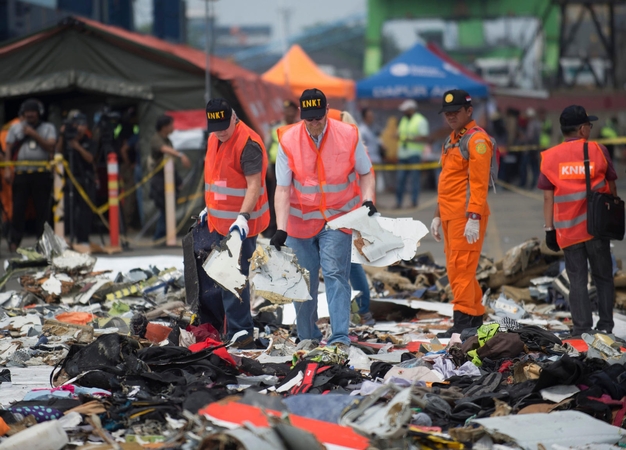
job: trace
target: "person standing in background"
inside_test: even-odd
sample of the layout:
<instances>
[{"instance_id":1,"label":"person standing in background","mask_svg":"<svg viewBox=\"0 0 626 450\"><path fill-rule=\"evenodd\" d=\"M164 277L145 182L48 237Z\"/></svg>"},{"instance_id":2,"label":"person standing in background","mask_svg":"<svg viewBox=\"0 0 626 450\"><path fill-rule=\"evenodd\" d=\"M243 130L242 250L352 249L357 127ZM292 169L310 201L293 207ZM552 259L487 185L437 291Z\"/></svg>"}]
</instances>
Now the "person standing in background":
<instances>
[{"instance_id":1,"label":"person standing in background","mask_svg":"<svg viewBox=\"0 0 626 450\"><path fill-rule=\"evenodd\" d=\"M398 152L398 165L419 164L422 160L422 155L426 145L429 141L428 137L429 133L429 125L427 119L421 114L417 112L418 105L415 100L410 99L405 101L400 105L399 110L404 113L398 125L398 137L399 141ZM416 169L400 169L397 173L396 200L396 209L402 208L402 204L405 191L407 178L411 175L411 199L413 208L418 205L421 179L420 170Z\"/></svg>"},{"instance_id":2,"label":"person standing in background","mask_svg":"<svg viewBox=\"0 0 626 450\"><path fill-rule=\"evenodd\" d=\"M186 168L192 167L190 161L184 153L175 150L168 136L174 131L174 121L172 117L167 115L162 115L157 119L156 126L156 132L151 139L150 144L152 164L154 167L158 166L166 155L181 159L182 166ZM150 197L154 202L155 206L159 213L153 240L157 241L165 237L166 233L165 194L165 181L164 170L159 170L150 181ZM176 180L176 187L178 187L178 180Z\"/></svg>"}]
</instances>

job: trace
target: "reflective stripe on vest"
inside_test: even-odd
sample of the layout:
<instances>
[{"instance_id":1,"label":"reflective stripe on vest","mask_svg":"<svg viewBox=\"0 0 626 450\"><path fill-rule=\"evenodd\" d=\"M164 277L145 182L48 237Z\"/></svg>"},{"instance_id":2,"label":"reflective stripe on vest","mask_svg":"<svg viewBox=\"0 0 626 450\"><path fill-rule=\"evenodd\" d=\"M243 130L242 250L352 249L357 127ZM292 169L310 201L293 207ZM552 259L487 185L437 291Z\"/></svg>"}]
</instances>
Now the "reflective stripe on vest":
<instances>
[{"instance_id":1,"label":"reflective stripe on vest","mask_svg":"<svg viewBox=\"0 0 626 450\"><path fill-rule=\"evenodd\" d=\"M208 213L211 217L222 219L231 219L235 220L239 214L239 212L231 211L225 211L213 209L207 209ZM269 210L269 203L266 201L261 207L261 208L250 213L250 220L258 219L261 218L264 213Z\"/></svg>"},{"instance_id":2,"label":"reflective stripe on vest","mask_svg":"<svg viewBox=\"0 0 626 450\"><path fill-rule=\"evenodd\" d=\"M557 229L561 229L570 228L583 222L586 221L587 217L587 213L585 211L585 213L578 216L572 219L563 221L555 221L553 226Z\"/></svg>"},{"instance_id":3,"label":"reflective stripe on vest","mask_svg":"<svg viewBox=\"0 0 626 450\"><path fill-rule=\"evenodd\" d=\"M327 184L321 187L316 185L317 186L304 186L298 181L294 179L293 184L294 188L303 194L315 194L324 192L329 193L335 193L340 192L348 188L351 183L356 180L356 171L349 174L347 182L340 184Z\"/></svg>"},{"instance_id":4,"label":"reflective stripe on vest","mask_svg":"<svg viewBox=\"0 0 626 450\"><path fill-rule=\"evenodd\" d=\"M228 187L205 183L205 192L211 192L219 194L234 196L241 197L245 197L247 192L247 188L230 188ZM262 186L261 189L260 194L265 194L265 186Z\"/></svg>"},{"instance_id":5,"label":"reflective stripe on vest","mask_svg":"<svg viewBox=\"0 0 626 450\"><path fill-rule=\"evenodd\" d=\"M585 188L585 191L578 192L565 195L554 195L554 203L562 203L581 200L586 198L587 194ZM606 185L606 180L602 180L602 181L592 188L592 190L598 190L602 188Z\"/></svg>"},{"instance_id":6,"label":"reflective stripe on vest","mask_svg":"<svg viewBox=\"0 0 626 450\"><path fill-rule=\"evenodd\" d=\"M326 214L326 217L336 215L342 213L350 212L353 208L359 204L360 200L360 196L356 196L348 202L342 207L338 209L330 209L325 211L325 215L320 211L315 211L307 213L304 213L300 210L294 207L290 207L290 214L301 219L306 220L317 219L324 220Z\"/></svg>"}]
</instances>

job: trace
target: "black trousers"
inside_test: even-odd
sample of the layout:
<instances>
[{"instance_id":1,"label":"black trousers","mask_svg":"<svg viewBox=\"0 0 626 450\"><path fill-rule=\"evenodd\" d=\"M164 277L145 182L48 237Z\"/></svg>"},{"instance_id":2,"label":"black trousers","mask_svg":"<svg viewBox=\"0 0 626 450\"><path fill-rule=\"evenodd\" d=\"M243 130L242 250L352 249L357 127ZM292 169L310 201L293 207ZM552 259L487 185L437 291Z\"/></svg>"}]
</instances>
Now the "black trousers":
<instances>
[{"instance_id":1,"label":"black trousers","mask_svg":"<svg viewBox=\"0 0 626 450\"><path fill-rule=\"evenodd\" d=\"M64 217L66 225L66 235L71 236L73 231L74 242L79 243L88 243L93 221L93 211L72 184L71 188L73 189L73 205L70 204L69 192L71 180L67 179L65 184L66 188L64 202L64 208L65 210ZM76 179L82 187L87 195L93 203L95 198L96 190L95 183L92 178L88 178ZM73 206L73 208L70 215L70 207Z\"/></svg>"},{"instance_id":2,"label":"black trousers","mask_svg":"<svg viewBox=\"0 0 626 450\"><path fill-rule=\"evenodd\" d=\"M16 173L12 187L13 210L10 237L10 242L14 245L19 246L24 235L26 211L29 198L32 198L36 214L36 222L35 233L38 239L42 234L45 222L49 219L51 208L51 200L53 181L51 172L36 172L34 173Z\"/></svg>"},{"instance_id":3,"label":"black trousers","mask_svg":"<svg viewBox=\"0 0 626 450\"><path fill-rule=\"evenodd\" d=\"M573 334L578 335L590 331L593 325L592 308L587 287L589 268L597 290L599 319L596 329L612 332L614 326L613 313L615 291L614 284L613 269L609 239L593 239L564 248L565 265L570 284L569 302L573 324Z\"/></svg>"}]
</instances>

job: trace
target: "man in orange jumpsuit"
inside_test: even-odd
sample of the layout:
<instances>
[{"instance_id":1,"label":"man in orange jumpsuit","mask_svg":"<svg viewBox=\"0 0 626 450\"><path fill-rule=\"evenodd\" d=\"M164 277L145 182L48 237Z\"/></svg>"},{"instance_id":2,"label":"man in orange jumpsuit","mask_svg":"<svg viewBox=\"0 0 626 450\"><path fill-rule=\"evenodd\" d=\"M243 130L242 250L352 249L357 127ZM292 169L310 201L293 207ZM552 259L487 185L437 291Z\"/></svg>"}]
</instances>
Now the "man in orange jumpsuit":
<instances>
[{"instance_id":1,"label":"man in orange jumpsuit","mask_svg":"<svg viewBox=\"0 0 626 450\"><path fill-rule=\"evenodd\" d=\"M453 315L454 325L442 336L449 337L454 333L461 333L464 329L482 325L485 309L482 303L482 291L475 277L490 212L487 202L494 146L488 134L476 124L472 117L473 109L470 95L462 90L450 90L443 94L443 104L440 113L444 113L446 121L453 130L443 147L441 160L442 168L438 188L438 203L434 218L431 224L431 232L436 241L441 241L440 228L443 228L444 249L449 280L453 294Z\"/></svg>"}]
</instances>

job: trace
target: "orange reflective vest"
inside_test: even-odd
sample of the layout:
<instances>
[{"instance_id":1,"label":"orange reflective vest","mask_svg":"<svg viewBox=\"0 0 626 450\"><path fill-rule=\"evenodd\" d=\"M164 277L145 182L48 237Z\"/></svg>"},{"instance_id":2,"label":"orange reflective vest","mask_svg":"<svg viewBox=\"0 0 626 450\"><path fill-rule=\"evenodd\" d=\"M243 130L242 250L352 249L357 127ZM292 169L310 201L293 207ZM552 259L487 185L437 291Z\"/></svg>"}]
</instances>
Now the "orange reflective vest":
<instances>
[{"instance_id":1,"label":"orange reflective vest","mask_svg":"<svg viewBox=\"0 0 626 450\"><path fill-rule=\"evenodd\" d=\"M267 228L270 219L268 199L265 184L265 177L268 161L263 141L257 133L240 121L236 124L234 134L225 142L221 144L214 133L209 134L204 172L205 178L205 203L208 211L207 220L210 231L216 230L222 235L227 235L230 227L240 211L247 191L247 182L241 167L241 155L249 138L261 147L263 155L263 161L261 177L262 182L260 195L254 209L250 214L248 236L255 236Z\"/></svg>"},{"instance_id":2,"label":"orange reflective vest","mask_svg":"<svg viewBox=\"0 0 626 450\"><path fill-rule=\"evenodd\" d=\"M290 201L290 209L287 227L288 235L301 239L313 237L322 230L326 222L353 210L360 205L360 193L355 166L355 152L358 141L358 132L355 126L329 118L325 133L318 149L306 129L304 121L278 130L279 142L288 159L289 167L293 174Z\"/></svg>"},{"instance_id":3,"label":"orange reflective vest","mask_svg":"<svg viewBox=\"0 0 626 450\"><path fill-rule=\"evenodd\" d=\"M587 233L587 199L583 150L584 140L580 139L562 143L541 153L541 171L555 187L554 194L554 226L556 230L558 245L563 248L592 239L591 235ZM610 189L605 178L608 163L598 144L594 142L589 142L590 178L592 189L603 193L609 193Z\"/></svg>"}]
</instances>

